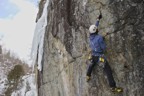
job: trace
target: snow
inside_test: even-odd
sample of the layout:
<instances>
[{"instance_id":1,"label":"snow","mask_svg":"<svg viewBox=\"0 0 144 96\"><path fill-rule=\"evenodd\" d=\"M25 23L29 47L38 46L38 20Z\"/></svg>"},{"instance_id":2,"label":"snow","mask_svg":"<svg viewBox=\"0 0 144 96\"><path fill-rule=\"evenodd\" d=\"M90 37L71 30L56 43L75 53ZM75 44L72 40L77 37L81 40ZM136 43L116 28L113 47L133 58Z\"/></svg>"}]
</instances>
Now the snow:
<instances>
[{"instance_id":1,"label":"snow","mask_svg":"<svg viewBox=\"0 0 144 96\"><path fill-rule=\"evenodd\" d=\"M12 94L11 96L37 96L37 92L35 79L35 75L34 74L31 74L23 76L21 82L19 83L17 88L19 89L17 90L15 90ZM4 94L8 87L9 86L7 78L7 74L12 68L13 64L14 63L6 59L2 58L2 59L0 58L1 59L0 62L0 68L1 72L0 75L0 96L5 96ZM0 57L2 57L1 55Z\"/></svg>"},{"instance_id":2,"label":"snow","mask_svg":"<svg viewBox=\"0 0 144 96\"><path fill-rule=\"evenodd\" d=\"M6 84L8 80L7 80L7 77L6 75L9 67L9 65L11 62L5 59L5 60L3 60L4 59L2 55L0 55L0 70L2 71L0 72L0 96L3 95L5 90L6 90L7 87ZM6 60L6 61L5 60Z\"/></svg>"},{"instance_id":3,"label":"snow","mask_svg":"<svg viewBox=\"0 0 144 96\"><path fill-rule=\"evenodd\" d=\"M42 64L41 64L43 53L43 45L44 39L45 29L47 25L47 15L48 11L47 13L47 8L49 4L49 0L47 0L45 4L43 12L41 17L38 21L36 25L35 31L34 35L32 48L31 55L31 56L33 60L32 66L34 67L34 66L36 62L36 58L37 60L38 59L38 70L40 70L41 72L42 68ZM38 58L37 58L37 54L38 54Z\"/></svg>"},{"instance_id":4,"label":"snow","mask_svg":"<svg viewBox=\"0 0 144 96\"><path fill-rule=\"evenodd\" d=\"M5 53L3 49L3 54L0 54L0 71L1 69L0 76L0 96L6 96L5 93L10 85L8 81L7 76L9 74L10 70L12 70L17 63L19 64L19 60L18 59L13 57L14 56L10 56L10 54ZM10 95L13 96L37 96L37 92L35 78L35 74L33 73L27 73L26 75L22 77L18 83L18 87L17 85L16 88L12 90L14 92Z\"/></svg>"},{"instance_id":5,"label":"snow","mask_svg":"<svg viewBox=\"0 0 144 96\"><path fill-rule=\"evenodd\" d=\"M7 88L6 84L7 78L4 78L0 80L0 96L4 94L5 89Z\"/></svg>"},{"instance_id":6,"label":"snow","mask_svg":"<svg viewBox=\"0 0 144 96\"><path fill-rule=\"evenodd\" d=\"M35 75L34 74L30 74L30 75L23 76L22 80L23 80L21 84L20 85L22 84L22 88L21 88L18 90L17 90L10 95L13 96L20 96L18 95L23 96L37 96L37 92L35 80Z\"/></svg>"}]
</instances>

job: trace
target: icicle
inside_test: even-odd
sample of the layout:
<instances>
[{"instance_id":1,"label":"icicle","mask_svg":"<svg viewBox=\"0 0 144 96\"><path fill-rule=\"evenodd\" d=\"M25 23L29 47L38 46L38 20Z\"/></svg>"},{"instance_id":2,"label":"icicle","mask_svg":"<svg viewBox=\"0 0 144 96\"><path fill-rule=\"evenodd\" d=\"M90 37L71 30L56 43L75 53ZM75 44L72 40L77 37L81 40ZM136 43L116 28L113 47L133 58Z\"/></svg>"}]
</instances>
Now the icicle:
<instances>
[{"instance_id":1,"label":"icicle","mask_svg":"<svg viewBox=\"0 0 144 96\"><path fill-rule=\"evenodd\" d=\"M31 56L33 60L33 64L32 62L33 68L36 63L36 59L38 59L38 69L41 71L42 70L41 59L42 61L43 51L43 47L44 39L45 29L47 25L47 14L48 16L47 12L48 14L47 8L49 4L49 0L47 0L45 4L43 12L41 17L38 21L36 25L35 31L34 35L32 48L31 55ZM38 55L38 58L37 57Z\"/></svg>"}]
</instances>

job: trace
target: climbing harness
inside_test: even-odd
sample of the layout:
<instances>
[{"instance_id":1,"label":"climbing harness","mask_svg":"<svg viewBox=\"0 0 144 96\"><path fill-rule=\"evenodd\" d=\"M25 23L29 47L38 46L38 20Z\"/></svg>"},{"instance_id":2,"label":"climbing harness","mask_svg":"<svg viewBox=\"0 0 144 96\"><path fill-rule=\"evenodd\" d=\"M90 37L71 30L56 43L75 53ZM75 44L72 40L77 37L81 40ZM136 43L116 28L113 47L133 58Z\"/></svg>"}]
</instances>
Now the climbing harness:
<instances>
[{"instance_id":1,"label":"climbing harness","mask_svg":"<svg viewBox=\"0 0 144 96\"><path fill-rule=\"evenodd\" d=\"M104 64L105 61L103 57L99 57L99 62L103 62Z\"/></svg>"},{"instance_id":2,"label":"climbing harness","mask_svg":"<svg viewBox=\"0 0 144 96\"><path fill-rule=\"evenodd\" d=\"M103 68L105 67L105 63L106 63L104 56L104 55L100 56L99 57L98 65Z\"/></svg>"}]
</instances>

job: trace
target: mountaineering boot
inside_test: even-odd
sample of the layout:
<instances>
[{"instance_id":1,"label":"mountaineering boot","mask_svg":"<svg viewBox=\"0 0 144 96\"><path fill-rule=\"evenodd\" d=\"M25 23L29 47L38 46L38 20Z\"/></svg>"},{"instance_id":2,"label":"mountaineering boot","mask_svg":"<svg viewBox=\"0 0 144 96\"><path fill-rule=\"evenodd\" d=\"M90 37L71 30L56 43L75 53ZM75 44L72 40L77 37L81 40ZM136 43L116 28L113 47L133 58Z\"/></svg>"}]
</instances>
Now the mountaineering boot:
<instances>
[{"instance_id":1,"label":"mountaineering boot","mask_svg":"<svg viewBox=\"0 0 144 96\"><path fill-rule=\"evenodd\" d=\"M119 87L113 87L115 88L111 88L111 91L114 93L119 93L123 92L123 89Z\"/></svg>"},{"instance_id":2,"label":"mountaineering boot","mask_svg":"<svg viewBox=\"0 0 144 96\"><path fill-rule=\"evenodd\" d=\"M90 76L86 76L86 80L87 82L91 79Z\"/></svg>"}]
</instances>

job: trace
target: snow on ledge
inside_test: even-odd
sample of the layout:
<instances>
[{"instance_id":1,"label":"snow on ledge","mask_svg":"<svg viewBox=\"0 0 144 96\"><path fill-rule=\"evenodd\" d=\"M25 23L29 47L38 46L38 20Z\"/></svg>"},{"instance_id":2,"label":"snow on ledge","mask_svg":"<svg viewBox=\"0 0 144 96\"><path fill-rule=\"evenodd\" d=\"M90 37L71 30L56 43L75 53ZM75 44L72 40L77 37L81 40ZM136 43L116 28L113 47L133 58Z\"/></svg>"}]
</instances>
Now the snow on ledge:
<instances>
[{"instance_id":1,"label":"snow on ledge","mask_svg":"<svg viewBox=\"0 0 144 96\"><path fill-rule=\"evenodd\" d=\"M32 60L33 60L32 64L33 68L36 63L36 59L38 59L38 71L39 69L41 72L42 68L42 64L41 64L43 53L43 47L44 39L45 29L47 25L47 17L48 13L47 15L48 11L47 8L49 4L49 0L46 0L46 2L44 6L44 9L42 15L38 21L36 25L35 31L33 39L32 49L31 54ZM38 55L38 58L37 57Z\"/></svg>"}]
</instances>

